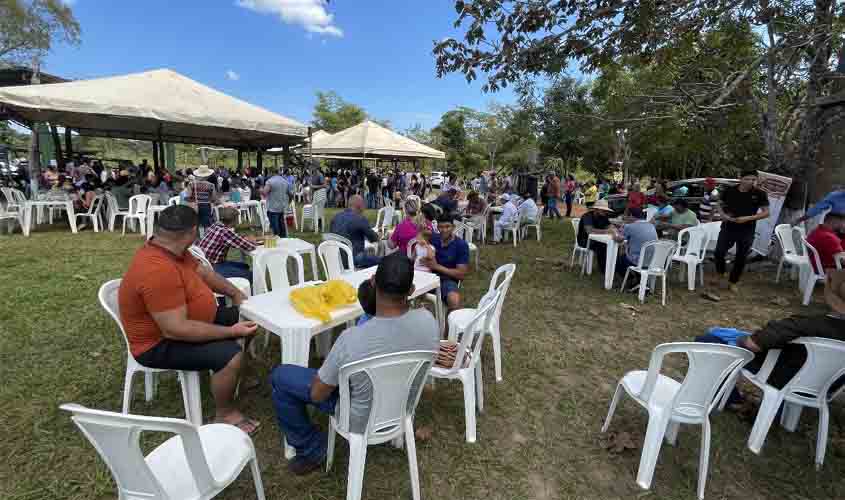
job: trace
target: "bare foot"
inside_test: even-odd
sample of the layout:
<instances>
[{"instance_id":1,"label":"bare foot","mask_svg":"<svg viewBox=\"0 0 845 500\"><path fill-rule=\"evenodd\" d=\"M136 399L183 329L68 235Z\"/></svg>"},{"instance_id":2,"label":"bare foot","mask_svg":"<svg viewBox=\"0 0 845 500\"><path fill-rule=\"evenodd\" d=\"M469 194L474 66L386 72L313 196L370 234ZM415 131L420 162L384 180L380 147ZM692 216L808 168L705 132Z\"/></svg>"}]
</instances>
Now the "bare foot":
<instances>
[{"instance_id":1,"label":"bare foot","mask_svg":"<svg viewBox=\"0 0 845 500\"><path fill-rule=\"evenodd\" d=\"M249 435L251 435L259 429L260 423L250 418L245 416L237 410L233 410L224 415L218 415L214 418L216 423L225 423L230 425L234 425Z\"/></svg>"}]
</instances>

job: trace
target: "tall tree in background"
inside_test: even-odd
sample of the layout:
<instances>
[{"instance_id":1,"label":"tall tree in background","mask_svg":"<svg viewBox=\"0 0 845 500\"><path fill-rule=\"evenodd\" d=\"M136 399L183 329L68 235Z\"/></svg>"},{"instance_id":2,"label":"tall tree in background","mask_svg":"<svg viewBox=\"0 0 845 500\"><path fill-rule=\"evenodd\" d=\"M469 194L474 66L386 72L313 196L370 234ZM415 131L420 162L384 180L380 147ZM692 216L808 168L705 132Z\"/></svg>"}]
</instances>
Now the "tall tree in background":
<instances>
[{"instance_id":1,"label":"tall tree in background","mask_svg":"<svg viewBox=\"0 0 845 500\"><path fill-rule=\"evenodd\" d=\"M331 133L335 133L358 124L366 120L368 116L364 109L354 104L344 101L336 92L332 91L324 92L319 91L316 93L317 99L317 103L315 104L312 123L317 130L322 130Z\"/></svg>"},{"instance_id":2,"label":"tall tree in background","mask_svg":"<svg viewBox=\"0 0 845 500\"><path fill-rule=\"evenodd\" d=\"M438 76L453 72L463 73L468 80L474 80L480 72L486 75L485 90L496 90L530 76L556 77L571 64L578 64L584 72L603 72L614 67L624 58L638 65L667 64L712 33L725 32L726 22L739 27L736 34L753 33L761 52L734 59L730 72L711 72L695 60L687 60L660 98L671 108L666 114L672 116L686 115L685 120L697 120L745 103L753 106L759 116L760 132L770 169L815 178L815 155L826 127L845 117L845 106L820 108L816 102L831 91L832 54L840 44L845 22L845 2L830 0L679 0L671 2L650 2L635 0L531 0L456 0L457 27L466 24L462 41L450 38L434 44ZM797 139L799 154L789 158L784 152ZM683 77L698 71L696 85Z\"/></svg>"},{"instance_id":3,"label":"tall tree in background","mask_svg":"<svg viewBox=\"0 0 845 500\"><path fill-rule=\"evenodd\" d=\"M30 64L34 61L38 62L51 48L55 42L63 42L75 45L80 41L80 26L68 5L60 0L0 0L0 62L11 64Z\"/></svg>"}]
</instances>

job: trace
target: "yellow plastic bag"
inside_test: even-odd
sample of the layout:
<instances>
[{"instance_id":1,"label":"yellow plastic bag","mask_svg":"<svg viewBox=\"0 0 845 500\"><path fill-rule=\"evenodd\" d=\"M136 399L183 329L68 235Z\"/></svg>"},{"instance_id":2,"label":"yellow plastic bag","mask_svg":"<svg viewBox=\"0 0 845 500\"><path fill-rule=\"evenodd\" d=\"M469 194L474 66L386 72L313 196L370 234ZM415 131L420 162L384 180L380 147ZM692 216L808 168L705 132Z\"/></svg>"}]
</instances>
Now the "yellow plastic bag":
<instances>
[{"instance_id":1,"label":"yellow plastic bag","mask_svg":"<svg viewBox=\"0 0 845 500\"><path fill-rule=\"evenodd\" d=\"M290 301L294 308L300 313L307 317L320 320L322 322L328 322L331 318L332 311L353 303L357 301L357 291L345 281L339 280L330 280L323 284L295 289L290 292Z\"/></svg>"}]
</instances>

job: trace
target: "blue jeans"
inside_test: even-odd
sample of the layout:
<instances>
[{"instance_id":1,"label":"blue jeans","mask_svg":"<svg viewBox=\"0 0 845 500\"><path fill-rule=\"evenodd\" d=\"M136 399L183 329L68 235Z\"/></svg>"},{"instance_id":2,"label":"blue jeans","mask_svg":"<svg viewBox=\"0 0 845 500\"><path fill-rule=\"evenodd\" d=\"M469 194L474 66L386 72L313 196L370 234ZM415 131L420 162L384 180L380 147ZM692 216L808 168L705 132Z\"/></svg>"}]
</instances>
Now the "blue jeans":
<instances>
[{"instance_id":1,"label":"blue jeans","mask_svg":"<svg viewBox=\"0 0 845 500\"><path fill-rule=\"evenodd\" d=\"M549 205L549 216L553 218L555 217L560 218L561 216L558 210L557 205L557 198L555 197L550 197L548 207Z\"/></svg>"},{"instance_id":2,"label":"blue jeans","mask_svg":"<svg viewBox=\"0 0 845 500\"><path fill-rule=\"evenodd\" d=\"M366 268L376 266L383 260L379 257L369 255L365 253L362 253L355 256L353 260L356 268Z\"/></svg>"},{"instance_id":3,"label":"blue jeans","mask_svg":"<svg viewBox=\"0 0 845 500\"><path fill-rule=\"evenodd\" d=\"M248 264L243 262L231 261L224 261L213 265L214 271L226 278L244 278L250 281L250 285L252 282L252 272Z\"/></svg>"},{"instance_id":4,"label":"blue jeans","mask_svg":"<svg viewBox=\"0 0 845 500\"><path fill-rule=\"evenodd\" d=\"M372 209L373 209L377 208L376 201L376 193L374 192L369 192L367 195L367 208Z\"/></svg>"},{"instance_id":5,"label":"blue jeans","mask_svg":"<svg viewBox=\"0 0 845 500\"><path fill-rule=\"evenodd\" d=\"M288 444L296 449L296 454L312 461L321 461L325 458L327 441L326 434L322 432L311 422L307 410L307 405L312 405L322 413L333 415L339 392L335 391L327 400L320 402L311 401L311 384L318 370L294 365L279 365L271 372L270 381L272 388L272 398L280 430L284 433Z\"/></svg>"},{"instance_id":6,"label":"blue jeans","mask_svg":"<svg viewBox=\"0 0 845 500\"><path fill-rule=\"evenodd\" d=\"M272 232L277 236L284 238L288 237L287 236L285 217L284 213L267 211L267 213L271 228Z\"/></svg>"}]
</instances>

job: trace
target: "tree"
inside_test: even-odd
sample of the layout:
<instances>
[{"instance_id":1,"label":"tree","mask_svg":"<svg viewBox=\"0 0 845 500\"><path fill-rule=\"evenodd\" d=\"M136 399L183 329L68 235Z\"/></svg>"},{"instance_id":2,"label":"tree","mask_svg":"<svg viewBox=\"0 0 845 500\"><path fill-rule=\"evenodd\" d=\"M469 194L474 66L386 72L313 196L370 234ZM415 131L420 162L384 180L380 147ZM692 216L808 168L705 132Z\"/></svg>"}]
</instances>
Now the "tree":
<instances>
[{"instance_id":1,"label":"tree","mask_svg":"<svg viewBox=\"0 0 845 500\"><path fill-rule=\"evenodd\" d=\"M354 104L349 103L343 100L336 92L332 91L324 92L319 91L316 93L317 99L314 109L314 114L312 122L313 126L318 130L322 130L330 133L334 133L356 125L366 120L368 116L364 109Z\"/></svg>"},{"instance_id":2,"label":"tree","mask_svg":"<svg viewBox=\"0 0 845 500\"><path fill-rule=\"evenodd\" d=\"M80 40L80 26L68 5L61 0L1 0L0 5L0 61L11 64L38 62L51 48L56 40L76 45Z\"/></svg>"},{"instance_id":3,"label":"tree","mask_svg":"<svg viewBox=\"0 0 845 500\"><path fill-rule=\"evenodd\" d=\"M831 123L845 118L845 106L822 108L815 104L830 91L832 54L840 44L845 24L845 3L832 0L678 0L670 2L649 2L634 0L571 0L564 2L549 0L456 0L457 27L467 23L462 41L450 38L434 44L438 77L456 71L473 81L481 71L487 78L484 89L493 91L526 78L537 76L556 77L570 64L579 64L584 72L613 72L624 59L630 65L674 64L678 70L663 92L652 99L664 105L663 118L672 116L692 122L743 104L753 106L758 116L769 168L814 179L815 157L823 133ZM683 58L707 37L725 34L724 44L752 38L758 53L736 54L729 71L711 71L698 61ZM786 158L783 149L796 138L799 143L799 158ZM637 119L651 119L649 113Z\"/></svg>"}]
</instances>

